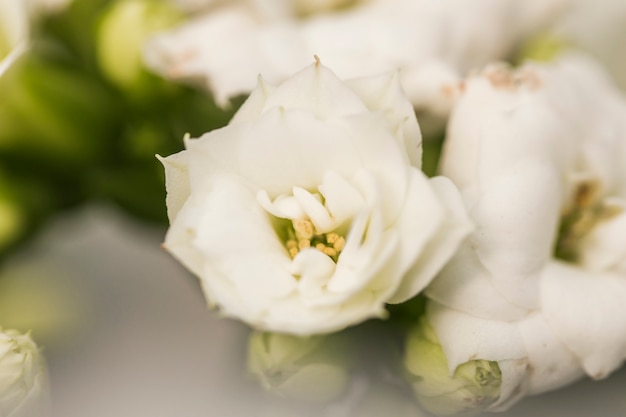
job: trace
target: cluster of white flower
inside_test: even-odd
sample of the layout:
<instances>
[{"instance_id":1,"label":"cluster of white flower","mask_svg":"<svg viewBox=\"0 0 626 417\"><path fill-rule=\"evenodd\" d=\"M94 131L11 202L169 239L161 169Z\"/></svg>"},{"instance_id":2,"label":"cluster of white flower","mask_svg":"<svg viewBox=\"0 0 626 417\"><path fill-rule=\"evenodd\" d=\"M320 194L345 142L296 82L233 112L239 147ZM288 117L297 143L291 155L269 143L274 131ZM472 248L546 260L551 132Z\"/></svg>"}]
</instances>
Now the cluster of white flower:
<instances>
[{"instance_id":1,"label":"cluster of white flower","mask_svg":"<svg viewBox=\"0 0 626 417\"><path fill-rule=\"evenodd\" d=\"M428 0L335 0L329 1L241 0L217 3L180 28L157 36L146 48L147 63L155 70L169 77L188 79L202 79L220 103L226 103L229 97L250 92L259 73L271 81L282 81L310 62L311 57L316 54L343 79L362 77L398 69L404 90L415 107L438 119L448 115L455 93L452 87L467 71L498 58L506 58L528 33L549 22L551 17L561 9L565 1L465 0L432 1Z\"/></svg>"},{"instance_id":2,"label":"cluster of white flower","mask_svg":"<svg viewBox=\"0 0 626 417\"><path fill-rule=\"evenodd\" d=\"M173 78L203 78L220 103L236 94L252 92L228 126L185 141L185 151L162 159L166 171L170 227L164 247L199 277L209 302L227 316L239 318L257 329L300 336L338 331L373 317L385 317L387 304L402 303L423 292L428 299L425 313L407 337L405 365L418 399L433 412L448 414L475 409L504 410L522 397L558 388L583 376L602 379L621 366L626 357L626 191L626 99L597 62L576 53L565 53L546 63L528 63L516 68L493 60L507 57L520 41L548 21L569 2L449 1L339 1L257 2L252 0L206 5L206 14L184 27L153 39L146 52L150 66ZM425 110L445 118L447 127L440 163L440 177L429 179L421 172L422 140L415 115ZM291 76L315 52L338 76L318 62ZM256 371L272 357L258 339L255 344L265 359L256 358ZM250 84L258 72L281 83L275 86L259 78L255 88ZM302 340L280 337L274 343L298 346ZM390 74L362 77L394 69Z\"/></svg>"},{"instance_id":3,"label":"cluster of white flower","mask_svg":"<svg viewBox=\"0 0 626 417\"><path fill-rule=\"evenodd\" d=\"M567 55L548 65L528 64L514 71L501 65L491 66L465 82L464 91L450 119L442 160L442 172L459 186L476 228L426 292L432 300L427 307L427 318L437 335L452 371L459 365L477 358L498 362L502 372L503 393L492 408L505 407L526 393L534 394L561 387L586 373L594 379L604 378L621 365L626 357L626 290L624 231L625 218L626 98L619 94L601 69L589 60L579 56Z\"/></svg>"}]
</instances>

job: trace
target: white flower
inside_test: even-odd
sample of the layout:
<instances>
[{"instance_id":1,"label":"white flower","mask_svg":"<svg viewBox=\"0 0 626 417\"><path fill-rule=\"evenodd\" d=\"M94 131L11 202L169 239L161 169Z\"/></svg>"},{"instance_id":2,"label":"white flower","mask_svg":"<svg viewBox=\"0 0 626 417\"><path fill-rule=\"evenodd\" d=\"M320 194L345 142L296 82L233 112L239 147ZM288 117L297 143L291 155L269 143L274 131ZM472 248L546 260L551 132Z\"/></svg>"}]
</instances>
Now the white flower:
<instances>
[{"instance_id":1,"label":"white flower","mask_svg":"<svg viewBox=\"0 0 626 417\"><path fill-rule=\"evenodd\" d=\"M47 415L48 405L47 378L42 357L30 335L19 333L13 330L4 330L0 329L0 415L7 417L42 417Z\"/></svg>"},{"instance_id":2,"label":"white flower","mask_svg":"<svg viewBox=\"0 0 626 417\"><path fill-rule=\"evenodd\" d=\"M626 358L626 251L623 245L626 228L626 170L626 102L599 67L583 56L567 55L551 65L528 64L515 71L495 65L466 81L464 93L452 115L442 158L442 172L458 184L476 229L425 292L433 300L428 306L428 319L440 341L451 372L459 365L475 358L517 365L511 371L502 370L503 386L512 387L491 408L506 408L522 395L538 393L562 386L586 373L594 379L605 377L620 366Z\"/></svg>"},{"instance_id":3,"label":"white flower","mask_svg":"<svg viewBox=\"0 0 626 417\"><path fill-rule=\"evenodd\" d=\"M28 16L24 4L20 1L3 1L0 5L0 75L2 75L7 69L24 50L28 36L29 26Z\"/></svg>"},{"instance_id":4,"label":"white flower","mask_svg":"<svg viewBox=\"0 0 626 417\"><path fill-rule=\"evenodd\" d=\"M560 19L556 21L551 34L559 40L584 50L591 54L603 64L623 89L626 89L626 53L623 46L626 35L626 3L621 0L603 0L592 2L585 0L571 0L571 5Z\"/></svg>"},{"instance_id":5,"label":"white flower","mask_svg":"<svg viewBox=\"0 0 626 417\"><path fill-rule=\"evenodd\" d=\"M414 106L440 116L447 115L456 93L452 87L465 72L496 58L505 58L522 38L541 27L560 9L562 0L551 2L504 0L298 0L248 0L223 3L222 7L211 8L203 15L176 30L156 37L147 47L146 58L149 66L170 78L204 79L219 103L226 103L228 98L240 94L246 94L254 88L253 78L261 72L269 80L282 81L307 63L313 54L319 55L342 79L358 77L400 69L400 76L403 86Z\"/></svg>"},{"instance_id":6,"label":"white flower","mask_svg":"<svg viewBox=\"0 0 626 417\"><path fill-rule=\"evenodd\" d=\"M228 126L186 141L186 150L162 160L166 168L167 204L171 226L163 245L201 279L206 295L227 316L239 318L260 329L298 334L331 332L385 313L384 303L406 301L424 288L470 230L457 190L444 178L427 179L419 169L421 156L419 129L410 103L403 97L395 74L356 80L345 84L318 62L276 87L261 81Z\"/></svg>"}]
</instances>

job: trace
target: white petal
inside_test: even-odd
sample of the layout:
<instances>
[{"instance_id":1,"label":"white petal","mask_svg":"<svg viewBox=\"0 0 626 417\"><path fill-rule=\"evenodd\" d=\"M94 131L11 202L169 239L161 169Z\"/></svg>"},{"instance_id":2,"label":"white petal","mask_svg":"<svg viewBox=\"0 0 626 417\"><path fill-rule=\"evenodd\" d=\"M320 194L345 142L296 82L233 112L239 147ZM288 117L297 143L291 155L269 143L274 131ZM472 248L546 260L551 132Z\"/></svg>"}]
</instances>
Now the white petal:
<instances>
[{"instance_id":1,"label":"white petal","mask_svg":"<svg viewBox=\"0 0 626 417\"><path fill-rule=\"evenodd\" d=\"M336 222L330 215L324 205L308 191L300 187L293 187L293 195L312 222L319 233L327 233L334 230L337 226Z\"/></svg>"},{"instance_id":2,"label":"white petal","mask_svg":"<svg viewBox=\"0 0 626 417\"><path fill-rule=\"evenodd\" d=\"M523 339L518 328L517 323L482 319L448 308L434 302L429 302L427 306L427 317L439 340L446 356L451 375L458 365L468 361L478 359L483 360L498 361L514 359L522 359L526 357L526 351Z\"/></svg>"},{"instance_id":3,"label":"white petal","mask_svg":"<svg viewBox=\"0 0 626 417\"><path fill-rule=\"evenodd\" d=\"M361 292L353 295L345 303L303 307L303 301L298 297L288 297L273 305L272 309L267 311L266 315L260 318L259 327L270 331L285 332L296 335L306 335L335 332L355 323L361 322L370 318L382 318L386 313L383 301L370 292Z\"/></svg>"},{"instance_id":4,"label":"white petal","mask_svg":"<svg viewBox=\"0 0 626 417\"><path fill-rule=\"evenodd\" d=\"M364 198L354 186L348 182L345 178L333 171L329 171L324 175L324 179L322 183L318 188L325 201L325 205L331 215L339 226L352 217L365 206Z\"/></svg>"},{"instance_id":5,"label":"white petal","mask_svg":"<svg viewBox=\"0 0 626 417\"><path fill-rule=\"evenodd\" d=\"M387 74L350 80L346 82L361 98L370 111L380 111L385 116L396 135L398 142L405 148L411 162L415 167L420 168L422 161L422 148L421 144L422 138L413 107L402 90L397 72Z\"/></svg>"},{"instance_id":6,"label":"white petal","mask_svg":"<svg viewBox=\"0 0 626 417\"><path fill-rule=\"evenodd\" d=\"M157 157L163 165L165 169L166 187L166 200L167 212L170 223L172 223L189 197L190 193L189 177L187 160L188 156L185 150L178 153L171 155L166 158L161 157L157 155Z\"/></svg>"},{"instance_id":7,"label":"white petal","mask_svg":"<svg viewBox=\"0 0 626 417\"><path fill-rule=\"evenodd\" d=\"M307 67L294 75L281 84L265 102L265 110L281 106L287 110L304 110L310 112L322 120L366 112L367 108L358 95L349 88L329 69L318 62Z\"/></svg>"},{"instance_id":8,"label":"white petal","mask_svg":"<svg viewBox=\"0 0 626 417\"><path fill-rule=\"evenodd\" d=\"M404 258L409 260L415 256L413 264L405 275L402 284L389 303L402 302L412 297L424 289L456 251L463 240L474 228L468 217L457 189L447 178L439 177L429 180L420 173L413 173L411 184L403 215L397 223L401 236L405 238L401 245L406 248L409 255ZM411 253L410 251L419 240L417 236L427 239L422 247ZM424 189L416 186L420 181L431 188L432 192L424 193ZM436 227L434 235L428 235L429 225ZM429 198L437 199L437 204L425 204Z\"/></svg>"},{"instance_id":9,"label":"white petal","mask_svg":"<svg viewBox=\"0 0 626 417\"><path fill-rule=\"evenodd\" d=\"M498 292L492 284L489 274L477 258L475 251L467 239L461 245L459 249L425 291L427 296L441 304L481 318L508 321L519 320L527 314L528 310L511 303Z\"/></svg>"},{"instance_id":10,"label":"white petal","mask_svg":"<svg viewBox=\"0 0 626 417\"><path fill-rule=\"evenodd\" d=\"M252 92L233 117L229 123L230 124L253 121L259 118L263 110L268 97L275 89L275 87L269 84L259 75L256 88Z\"/></svg>"},{"instance_id":11,"label":"white petal","mask_svg":"<svg viewBox=\"0 0 626 417\"><path fill-rule=\"evenodd\" d=\"M528 356L529 367L528 372L528 386L529 394L537 394L556 389L569 384L583 376L584 372L578 359L557 337L545 320L541 313L535 313L519 323L520 331L524 340Z\"/></svg>"},{"instance_id":12,"label":"white petal","mask_svg":"<svg viewBox=\"0 0 626 417\"><path fill-rule=\"evenodd\" d=\"M490 406L487 410L498 412L505 411L527 394L528 388L527 374L528 370L528 362L525 357L524 359L504 360L498 362L502 375L502 380L500 388L500 396L497 402Z\"/></svg>"},{"instance_id":13,"label":"white petal","mask_svg":"<svg viewBox=\"0 0 626 417\"><path fill-rule=\"evenodd\" d=\"M297 199L293 196L279 196L272 202L266 190L260 190L257 194L257 200L262 207L269 213L278 218L291 219L300 219L305 217L306 213Z\"/></svg>"},{"instance_id":14,"label":"white petal","mask_svg":"<svg viewBox=\"0 0 626 417\"><path fill-rule=\"evenodd\" d=\"M305 304L307 303L307 299L318 299L322 297L326 294L326 287L334 272L336 264L330 257L318 250L311 248L299 252L294 259L291 268L291 272L294 276L299 277L298 288Z\"/></svg>"},{"instance_id":15,"label":"white petal","mask_svg":"<svg viewBox=\"0 0 626 417\"><path fill-rule=\"evenodd\" d=\"M596 379L604 378L621 365L626 357L626 284L626 280L622 275L587 271L565 263L554 261L547 265L542 277L541 289L542 293L542 310L547 322L558 337L581 361L586 373Z\"/></svg>"},{"instance_id":16,"label":"white petal","mask_svg":"<svg viewBox=\"0 0 626 417\"><path fill-rule=\"evenodd\" d=\"M481 262L489 272L494 287L511 302L523 308L535 308L538 304L538 272L551 255L559 219L562 187L559 179L559 175L550 165L537 160L529 159L518 163L510 168L509 172L495 178L483 192L482 198L471 209L471 217L476 223L476 230L470 238Z\"/></svg>"},{"instance_id":17,"label":"white petal","mask_svg":"<svg viewBox=\"0 0 626 417\"><path fill-rule=\"evenodd\" d=\"M193 243L203 255L207 263L213 265L223 278L231 282L245 301L259 310L270 307L273 300L286 296L296 289L296 280L289 272L291 261L285 249L274 231L265 211L258 205L254 193L238 182L236 178L224 176L215 176L211 182L212 190L205 198L200 217L197 221L197 235ZM208 280L220 278L214 277L200 277ZM224 309L228 309L229 305L223 305Z\"/></svg>"},{"instance_id":18,"label":"white petal","mask_svg":"<svg viewBox=\"0 0 626 417\"><path fill-rule=\"evenodd\" d=\"M328 286L329 292L344 293L353 293L356 289L360 289L367 285L372 277L378 272L375 265L387 260L390 254L390 250L384 250L385 247L395 248L395 242L393 238L385 233L380 214L375 211L373 213L361 214L354 219L343 250L339 257L336 272Z\"/></svg>"},{"instance_id":19,"label":"white petal","mask_svg":"<svg viewBox=\"0 0 626 417\"><path fill-rule=\"evenodd\" d=\"M205 260L202 252L192 244L197 234L197 221L201 217L204 206L196 200L198 198L189 198L183 206L177 213L176 217L172 222L166 235L163 247L198 277L202 277L205 269Z\"/></svg>"}]
</instances>

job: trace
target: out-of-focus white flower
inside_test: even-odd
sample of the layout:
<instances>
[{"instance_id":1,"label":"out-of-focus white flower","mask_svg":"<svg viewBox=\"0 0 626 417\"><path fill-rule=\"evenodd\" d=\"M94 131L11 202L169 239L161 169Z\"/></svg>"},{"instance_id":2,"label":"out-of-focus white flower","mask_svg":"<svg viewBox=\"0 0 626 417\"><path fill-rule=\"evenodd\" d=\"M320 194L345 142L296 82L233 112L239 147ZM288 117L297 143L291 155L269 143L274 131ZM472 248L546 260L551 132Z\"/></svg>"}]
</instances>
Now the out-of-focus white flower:
<instances>
[{"instance_id":1,"label":"out-of-focus white flower","mask_svg":"<svg viewBox=\"0 0 626 417\"><path fill-rule=\"evenodd\" d=\"M22 0L32 13L50 13L59 12L70 4L74 0Z\"/></svg>"},{"instance_id":2,"label":"out-of-focus white flower","mask_svg":"<svg viewBox=\"0 0 626 417\"><path fill-rule=\"evenodd\" d=\"M300 334L331 332L370 318L385 316L384 303L405 301L424 289L471 229L456 188L445 178L428 179L419 169L421 162L420 132L411 106L402 93L395 73L343 83L318 61L276 87L261 81L228 126L211 132L198 139L186 140L186 150L165 159L168 213L171 224L163 246L199 277L210 303L219 307L224 315L239 318L259 329Z\"/></svg>"},{"instance_id":3,"label":"out-of-focus white flower","mask_svg":"<svg viewBox=\"0 0 626 417\"><path fill-rule=\"evenodd\" d=\"M47 376L43 359L36 346L29 334L22 334L13 330L4 330L0 328L0 415L7 417L42 417L47 415L48 407Z\"/></svg>"},{"instance_id":4,"label":"out-of-focus white flower","mask_svg":"<svg viewBox=\"0 0 626 417\"><path fill-rule=\"evenodd\" d=\"M26 50L31 26L31 20L35 14L58 11L66 6L71 0L7 0L0 2L0 76L4 73L15 60Z\"/></svg>"},{"instance_id":5,"label":"out-of-focus white flower","mask_svg":"<svg viewBox=\"0 0 626 417\"><path fill-rule=\"evenodd\" d=\"M98 56L101 67L105 75L118 85L128 88L138 88L145 71L141 54L143 44L148 37L155 32L173 26L180 18L180 12L167 3L144 0L127 0L113 3L103 12L98 31Z\"/></svg>"},{"instance_id":6,"label":"out-of-focus white flower","mask_svg":"<svg viewBox=\"0 0 626 417\"><path fill-rule=\"evenodd\" d=\"M626 357L626 281L624 240L625 222L626 101L602 70L589 59L576 55L566 55L551 65L528 64L515 71L502 66L492 66L464 83L464 92L451 116L442 161L442 171L458 185L476 229L425 293L432 299L428 308L428 319L441 343L451 373L459 364L475 359L503 362L515 361L519 366L508 372L502 369L503 386L514 387L491 408L505 408L522 395L538 393L559 387L586 373L593 378L602 378L618 368Z\"/></svg>"},{"instance_id":7,"label":"out-of-focus white flower","mask_svg":"<svg viewBox=\"0 0 626 417\"><path fill-rule=\"evenodd\" d=\"M400 69L402 84L414 106L441 115L447 115L456 93L452 87L462 74L495 58L505 58L528 33L543 27L567 0L553 2L497 0L446 0L442 1L420 0L248 0L223 3L223 7L215 7L177 30L157 36L147 47L146 58L150 67L170 78L204 79L219 102L226 103L228 98L240 94L246 94L254 88L253 79L259 72L272 81L281 81L307 63L313 54L317 54L344 79L358 77Z\"/></svg>"},{"instance_id":8,"label":"out-of-focus white flower","mask_svg":"<svg viewBox=\"0 0 626 417\"><path fill-rule=\"evenodd\" d=\"M20 1L3 1L0 5L0 77L7 69L25 49L29 30L29 26L28 15L24 4Z\"/></svg>"},{"instance_id":9,"label":"out-of-focus white flower","mask_svg":"<svg viewBox=\"0 0 626 417\"><path fill-rule=\"evenodd\" d=\"M350 379L350 354L343 335L339 334L303 337L273 333L254 332L250 337L248 348L248 370L269 392L288 398L314 402L328 402L342 394L347 387Z\"/></svg>"},{"instance_id":10,"label":"out-of-focus white flower","mask_svg":"<svg viewBox=\"0 0 626 417\"><path fill-rule=\"evenodd\" d=\"M623 45L626 41L626 3L620 0L604 0L592 2L584 0L571 0L571 6L557 22L556 27L552 30L551 35L576 47L581 48L594 56L603 63L622 88L626 90L626 50Z\"/></svg>"}]
</instances>

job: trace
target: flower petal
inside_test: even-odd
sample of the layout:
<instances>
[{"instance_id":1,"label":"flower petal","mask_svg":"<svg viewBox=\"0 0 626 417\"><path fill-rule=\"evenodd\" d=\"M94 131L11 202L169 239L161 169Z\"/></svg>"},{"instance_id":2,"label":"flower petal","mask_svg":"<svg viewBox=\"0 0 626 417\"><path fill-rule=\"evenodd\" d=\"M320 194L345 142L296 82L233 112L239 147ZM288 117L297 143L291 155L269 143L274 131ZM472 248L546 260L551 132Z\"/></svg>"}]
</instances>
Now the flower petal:
<instances>
[{"instance_id":1,"label":"flower petal","mask_svg":"<svg viewBox=\"0 0 626 417\"><path fill-rule=\"evenodd\" d=\"M435 331L446 356L450 373L453 373L457 366L470 360L481 359L493 361L499 361L513 359L523 359L527 356L523 339L518 328L517 323L482 319L466 314L456 310L447 308L435 302L429 302L427 306L427 315L429 322Z\"/></svg>"},{"instance_id":2,"label":"flower petal","mask_svg":"<svg viewBox=\"0 0 626 417\"><path fill-rule=\"evenodd\" d=\"M506 321L511 321L521 319L528 313L528 309L523 308L511 303L493 287L489 274L480 262L469 240L465 240L457 252L425 290L426 295L433 300L450 308L456 309L468 314L486 319L494 319Z\"/></svg>"},{"instance_id":3,"label":"flower petal","mask_svg":"<svg viewBox=\"0 0 626 417\"><path fill-rule=\"evenodd\" d=\"M400 232L402 241L401 246L406 254L401 260L401 269L405 276L401 285L389 302L393 303L402 302L414 296L425 288L456 251L463 239L469 234L473 227L468 217L457 189L447 178L439 177L429 180L420 172L415 171L412 176L404 211L398 222L402 226ZM409 260L414 260L417 254L417 261L411 265ZM429 233L429 227L434 229ZM408 272L403 268L409 267Z\"/></svg>"},{"instance_id":4,"label":"flower petal","mask_svg":"<svg viewBox=\"0 0 626 417\"><path fill-rule=\"evenodd\" d=\"M621 365L626 358L626 284L626 279L619 274L584 271L580 268L557 261L551 261L546 267L542 275L541 289L542 309L547 322L558 337L581 360L584 370L594 379L604 378Z\"/></svg>"},{"instance_id":5,"label":"flower petal","mask_svg":"<svg viewBox=\"0 0 626 417\"><path fill-rule=\"evenodd\" d=\"M571 383L583 376L584 372L581 367L578 359L557 337L541 313L535 313L520 322L520 330L527 350L529 367L528 372L528 393L532 395L556 389Z\"/></svg>"},{"instance_id":6,"label":"flower petal","mask_svg":"<svg viewBox=\"0 0 626 417\"><path fill-rule=\"evenodd\" d=\"M421 168L422 158L422 138L413 107L402 90L397 71L382 75L350 80L346 83L355 91L371 111L381 111L396 134L397 141L405 148L411 164L417 168Z\"/></svg>"},{"instance_id":7,"label":"flower petal","mask_svg":"<svg viewBox=\"0 0 626 417\"><path fill-rule=\"evenodd\" d=\"M190 193L189 179L187 162L188 154L184 151L165 157L156 156L165 168L166 186L167 193L166 198L167 213L171 224L174 220L189 197Z\"/></svg>"},{"instance_id":8,"label":"flower petal","mask_svg":"<svg viewBox=\"0 0 626 417\"><path fill-rule=\"evenodd\" d=\"M259 309L268 307L274 299L284 297L296 290L296 281L289 271L291 260L272 227L266 213L258 204L254 193L230 176L214 176L211 182L212 192L207 195L202 205L201 218L197 219L196 237L192 243L203 255L206 263L211 264L224 277L232 282L247 304L258 305ZM202 277L207 280L212 277Z\"/></svg>"}]
</instances>

